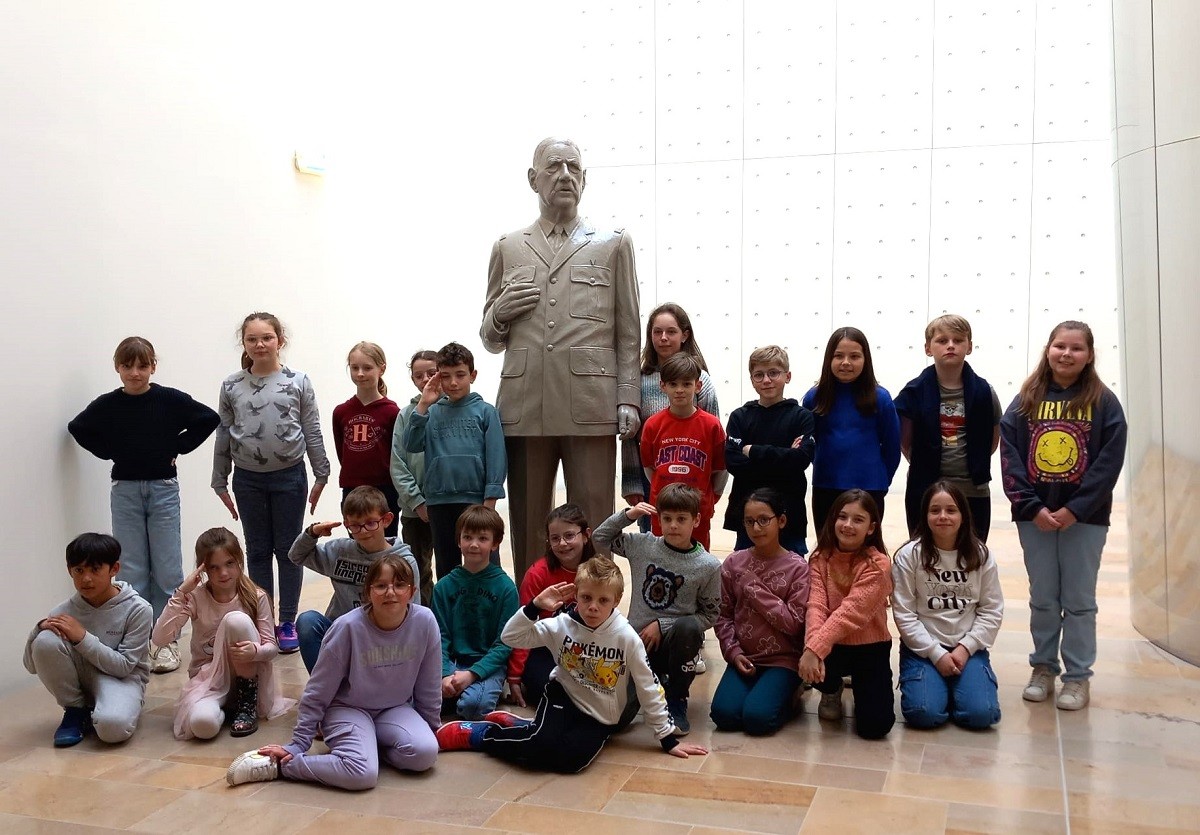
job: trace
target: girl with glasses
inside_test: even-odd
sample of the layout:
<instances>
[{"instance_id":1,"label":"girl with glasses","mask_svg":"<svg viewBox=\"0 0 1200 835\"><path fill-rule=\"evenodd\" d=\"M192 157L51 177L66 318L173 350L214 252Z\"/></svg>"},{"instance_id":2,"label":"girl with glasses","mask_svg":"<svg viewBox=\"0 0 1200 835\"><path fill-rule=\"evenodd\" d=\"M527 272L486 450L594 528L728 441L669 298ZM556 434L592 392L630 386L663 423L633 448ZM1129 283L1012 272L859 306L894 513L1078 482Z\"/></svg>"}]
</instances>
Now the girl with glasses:
<instances>
[{"instance_id":1,"label":"girl with glasses","mask_svg":"<svg viewBox=\"0 0 1200 835\"><path fill-rule=\"evenodd\" d=\"M386 554L371 563L361 588L363 606L338 619L327 633L319 660L305 688L291 742L285 746L270 745L239 755L228 768L226 777L229 785L279 779L313 782L350 790L366 790L377 784L381 759L399 770L419 772L433 767L438 749L435 735L441 703L441 647L438 626L430 609L413 604L415 579L408 561L395 554ZM308 753L319 727L329 753Z\"/></svg>"},{"instance_id":2,"label":"girl with glasses","mask_svg":"<svg viewBox=\"0 0 1200 835\"><path fill-rule=\"evenodd\" d=\"M581 507L568 503L553 509L546 519L546 546L544 555L526 571L519 590L519 601L526 606L546 588L563 583L573 584L578 566L595 555L590 526ZM514 648L508 662L507 681L512 701L522 707L538 705L556 660L546 647L538 647L531 650ZM541 617L555 616L559 611L542 611Z\"/></svg>"},{"instance_id":3,"label":"girl with glasses","mask_svg":"<svg viewBox=\"0 0 1200 835\"><path fill-rule=\"evenodd\" d=\"M802 556L782 546L779 539L788 522L785 499L774 490L762 489L751 492L742 509L745 529L753 547L733 552L721 565L721 608L714 630L728 665L714 694L710 714L719 731L742 731L750 735L767 735L775 732L790 718L792 700L801 682L797 670L804 643L804 627L809 591L809 567Z\"/></svg>"},{"instance_id":4,"label":"girl with glasses","mask_svg":"<svg viewBox=\"0 0 1200 835\"><path fill-rule=\"evenodd\" d=\"M405 560L420 582L416 560L408 546L401 539L385 534L393 518L384 494L375 487L356 487L346 496L342 506L343 522L330 521L311 524L297 537L287 556L294 564L311 569L330 578L333 588L333 595L324 614L311 610L301 613L297 619L300 653L307 670L311 673L316 663L324 636L334 621L359 605L362 578L373 561L386 554L393 554ZM322 543L318 540L327 537L342 523L351 536ZM412 598L417 603L423 603L419 587Z\"/></svg>"}]
</instances>

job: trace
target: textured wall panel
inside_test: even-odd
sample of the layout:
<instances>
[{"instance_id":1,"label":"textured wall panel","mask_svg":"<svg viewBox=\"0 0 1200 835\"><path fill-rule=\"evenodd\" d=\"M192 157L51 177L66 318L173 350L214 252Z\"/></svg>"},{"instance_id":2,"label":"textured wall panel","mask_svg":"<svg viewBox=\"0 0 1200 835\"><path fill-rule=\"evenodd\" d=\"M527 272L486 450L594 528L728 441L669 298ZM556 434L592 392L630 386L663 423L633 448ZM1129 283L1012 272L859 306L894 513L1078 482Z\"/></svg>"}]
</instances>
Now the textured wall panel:
<instances>
[{"instance_id":1,"label":"textured wall panel","mask_svg":"<svg viewBox=\"0 0 1200 835\"><path fill-rule=\"evenodd\" d=\"M974 345L973 366L992 383L1005 406L1029 371L1025 345L1029 296L1030 216L1032 146L1026 145L938 149L933 155L929 277L927 319L949 312L966 316L972 325ZM912 335L912 350L923 350L923 332Z\"/></svg>"},{"instance_id":2,"label":"textured wall panel","mask_svg":"<svg viewBox=\"0 0 1200 835\"><path fill-rule=\"evenodd\" d=\"M814 2L752 2L745 5L745 154L747 158L829 153L834 151L836 40L836 4L830 0L821 0Z\"/></svg>"},{"instance_id":3,"label":"textured wall panel","mask_svg":"<svg viewBox=\"0 0 1200 835\"><path fill-rule=\"evenodd\" d=\"M750 350L766 344L780 344L787 350L800 395L818 371L826 340L831 330L834 199L834 163L831 156L747 161L745 171L745 206L743 222L743 283L741 372L741 401L754 396L744 372Z\"/></svg>"},{"instance_id":4,"label":"textured wall panel","mask_svg":"<svg viewBox=\"0 0 1200 835\"><path fill-rule=\"evenodd\" d=\"M613 5L564 4L561 14L588 34L573 51L570 59L555 66L554 73L564 73L565 89L572 91L559 105L564 111L563 126L557 131L571 131L576 123L580 126L574 138L584 146L588 166L646 164L654 161L655 97L654 5L652 0L636 3L623 3L618 11Z\"/></svg>"},{"instance_id":5,"label":"textured wall panel","mask_svg":"<svg viewBox=\"0 0 1200 835\"><path fill-rule=\"evenodd\" d=\"M843 2L838 5L837 32L836 128L838 153L878 150L925 148L930 147L933 71L933 0L921 0L899 4L882 0L867 0L863 2Z\"/></svg>"},{"instance_id":6,"label":"textured wall panel","mask_svg":"<svg viewBox=\"0 0 1200 835\"><path fill-rule=\"evenodd\" d=\"M832 327L851 325L862 328L871 344L877 378L891 390L911 377L914 359L905 348L914 329L923 329L926 322L929 216L929 151L896 151L838 156L835 186L835 205Z\"/></svg>"},{"instance_id":7,"label":"textured wall panel","mask_svg":"<svg viewBox=\"0 0 1200 835\"><path fill-rule=\"evenodd\" d=\"M682 305L692 319L694 331L720 395L723 420L735 404L731 395L739 386L740 357L744 340L740 325L744 291L741 267L742 174L741 161L658 165L658 233L657 302L672 301Z\"/></svg>"},{"instance_id":8,"label":"textured wall panel","mask_svg":"<svg viewBox=\"0 0 1200 835\"><path fill-rule=\"evenodd\" d=\"M1034 49L1035 4L1031 1L1011 2L1000 1L989 3L939 3L936 8L933 101L933 143L938 147L1008 143L1029 143L1033 137Z\"/></svg>"},{"instance_id":9,"label":"textured wall panel","mask_svg":"<svg viewBox=\"0 0 1200 835\"><path fill-rule=\"evenodd\" d=\"M1111 67L1112 51L1110 5L1099 0L1068 2L1061 0L1040 0L1037 4L1034 141L1039 142L1099 139L1109 137L1111 118L1111 72L1101 74L1101 68Z\"/></svg>"},{"instance_id":10,"label":"textured wall panel","mask_svg":"<svg viewBox=\"0 0 1200 835\"><path fill-rule=\"evenodd\" d=\"M742 3L735 0L664 0L656 5L657 160L661 163L707 160L740 159L742 155L743 80L742 31Z\"/></svg>"}]
</instances>

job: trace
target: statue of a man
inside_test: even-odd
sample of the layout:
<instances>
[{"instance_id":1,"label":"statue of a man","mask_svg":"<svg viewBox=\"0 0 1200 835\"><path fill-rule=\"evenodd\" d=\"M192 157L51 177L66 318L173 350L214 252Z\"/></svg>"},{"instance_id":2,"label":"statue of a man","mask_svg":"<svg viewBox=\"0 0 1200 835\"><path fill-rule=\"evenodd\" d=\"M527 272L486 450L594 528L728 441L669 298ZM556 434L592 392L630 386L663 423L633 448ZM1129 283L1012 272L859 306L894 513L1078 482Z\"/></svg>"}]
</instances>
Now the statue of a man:
<instances>
[{"instance_id":1,"label":"statue of a man","mask_svg":"<svg viewBox=\"0 0 1200 835\"><path fill-rule=\"evenodd\" d=\"M543 550L545 519L551 509L559 461L563 466L568 501L580 505L591 525L597 525L614 512L616 453L615 436L631 437L640 424L639 352L640 344L639 295L632 241L624 230L596 229L576 213L587 179L579 148L569 140L548 137L537 146L527 180L539 199L540 217L529 226L499 238L492 248L480 336L488 351L505 353L497 402L506 441L512 549L517 583Z\"/></svg>"}]
</instances>

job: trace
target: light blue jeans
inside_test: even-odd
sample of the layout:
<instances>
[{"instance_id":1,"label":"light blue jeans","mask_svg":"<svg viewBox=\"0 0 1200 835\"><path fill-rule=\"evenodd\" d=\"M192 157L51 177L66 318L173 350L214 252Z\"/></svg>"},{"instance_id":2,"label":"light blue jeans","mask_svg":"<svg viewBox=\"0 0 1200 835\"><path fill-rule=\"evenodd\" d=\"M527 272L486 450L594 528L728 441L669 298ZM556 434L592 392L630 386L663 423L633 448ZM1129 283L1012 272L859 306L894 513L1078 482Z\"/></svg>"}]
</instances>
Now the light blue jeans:
<instances>
[{"instance_id":1,"label":"light blue jeans","mask_svg":"<svg viewBox=\"0 0 1200 835\"><path fill-rule=\"evenodd\" d=\"M1030 627L1034 648L1029 657L1030 666L1046 665L1065 681L1090 679L1097 652L1096 629L1096 590L1099 566L1108 531L1107 526L1076 523L1065 530L1046 532L1039 530L1033 522L1017 522L1017 528L1030 585ZM1062 666L1059 665L1060 641Z\"/></svg>"},{"instance_id":2,"label":"light blue jeans","mask_svg":"<svg viewBox=\"0 0 1200 835\"><path fill-rule=\"evenodd\" d=\"M939 727L952 719L956 725L970 729L987 729L1001 719L997 682L987 650L980 650L969 657L961 674L944 678L931 661L914 653L902 643L899 657L901 708L905 722L912 727L927 729Z\"/></svg>"},{"instance_id":3,"label":"light blue jeans","mask_svg":"<svg viewBox=\"0 0 1200 835\"><path fill-rule=\"evenodd\" d=\"M144 599L151 603L155 620L159 617L172 593L183 581L180 524L180 500L178 478L158 480L120 480L112 482L110 498L113 533L121 546L119 579L126 581Z\"/></svg>"},{"instance_id":4,"label":"light blue jeans","mask_svg":"<svg viewBox=\"0 0 1200 835\"><path fill-rule=\"evenodd\" d=\"M446 699L443 703L443 713L453 712L465 720L479 720L485 715L495 710L505 682L506 665L490 677L478 680L463 690L456 699ZM456 671L469 670L470 664L456 664Z\"/></svg>"}]
</instances>

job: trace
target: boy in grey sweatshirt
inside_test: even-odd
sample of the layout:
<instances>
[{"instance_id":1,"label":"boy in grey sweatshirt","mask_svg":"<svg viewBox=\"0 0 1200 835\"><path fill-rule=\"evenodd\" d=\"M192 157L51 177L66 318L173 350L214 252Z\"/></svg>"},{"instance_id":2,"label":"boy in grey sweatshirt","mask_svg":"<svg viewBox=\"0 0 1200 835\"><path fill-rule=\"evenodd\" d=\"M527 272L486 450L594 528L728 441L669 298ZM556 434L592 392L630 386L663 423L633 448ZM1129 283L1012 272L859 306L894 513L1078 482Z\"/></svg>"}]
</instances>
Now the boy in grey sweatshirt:
<instances>
[{"instance_id":1,"label":"boy in grey sweatshirt","mask_svg":"<svg viewBox=\"0 0 1200 835\"><path fill-rule=\"evenodd\" d=\"M114 744L131 738L140 716L149 671L148 652L152 623L151 605L135 593L128 583L114 580L120 569L121 546L113 536L87 532L75 538L66 548L66 562L77 594L55 608L34 627L27 640L24 655L25 668L37 676L64 709L63 718L53 737L56 748L78 744L93 727L100 739Z\"/></svg>"},{"instance_id":2,"label":"boy in grey sweatshirt","mask_svg":"<svg viewBox=\"0 0 1200 835\"><path fill-rule=\"evenodd\" d=\"M657 497L657 507L643 502L618 512L597 527L592 539L598 553L625 556L629 561L633 585L628 620L643 640L652 670L663 679L669 713L680 735L688 733L687 700L695 673L693 660L703 644L704 632L715 624L720 607L720 562L691 537L700 519L701 495L695 488L679 483L665 485ZM623 533L622 528L651 513L659 516L663 537L648 533Z\"/></svg>"},{"instance_id":3,"label":"boy in grey sweatshirt","mask_svg":"<svg viewBox=\"0 0 1200 835\"><path fill-rule=\"evenodd\" d=\"M343 523L333 522L314 523L301 532L291 547L288 556L292 563L309 568L332 579L333 594L324 615L312 610L301 613L296 622L301 657L309 674L316 664L323 638L333 621L360 606L363 581L372 562L385 554L396 554L409 564L417 583L412 602L422 604L420 589L421 578L411 549L402 540L385 537L385 529L393 519L385 495L375 487L361 486L352 490L342 503ZM347 539L336 539L324 544L317 542L321 536L329 536L339 524L344 524L351 537Z\"/></svg>"}]
</instances>

